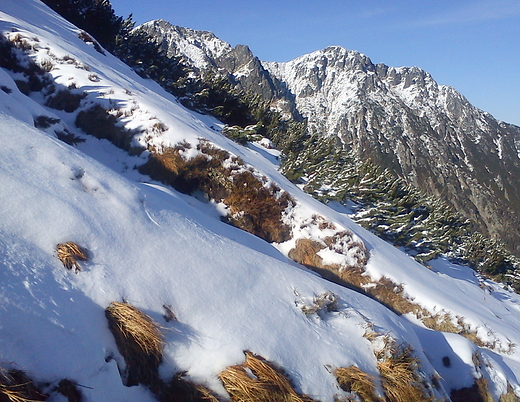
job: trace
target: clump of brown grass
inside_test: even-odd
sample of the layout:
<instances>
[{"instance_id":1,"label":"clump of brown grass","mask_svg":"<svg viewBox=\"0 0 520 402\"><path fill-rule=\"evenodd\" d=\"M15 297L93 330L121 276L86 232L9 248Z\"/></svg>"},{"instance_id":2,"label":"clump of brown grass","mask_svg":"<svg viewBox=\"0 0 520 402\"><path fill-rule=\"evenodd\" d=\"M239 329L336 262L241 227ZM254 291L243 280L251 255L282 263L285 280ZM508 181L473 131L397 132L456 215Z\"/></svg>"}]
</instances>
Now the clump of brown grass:
<instances>
[{"instance_id":1,"label":"clump of brown grass","mask_svg":"<svg viewBox=\"0 0 520 402\"><path fill-rule=\"evenodd\" d=\"M294 248L289 251L288 257L295 261L312 269L317 268L329 268L330 270L339 271L339 266L328 266L324 264L322 259L317 253L324 248L323 244L317 241L309 239L298 239Z\"/></svg>"},{"instance_id":2,"label":"clump of brown grass","mask_svg":"<svg viewBox=\"0 0 520 402\"><path fill-rule=\"evenodd\" d=\"M385 337L385 347L375 355L378 359L377 367L381 376L381 382L388 402L431 402L435 400L433 396L429 395L424 386L423 379L418 375L419 365L419 360L414 356L411 346L407 345L399 345L389 337Z\"/></svg>"},{"instance_id":3,"label":"clump of brown grass","mask_svg":"<svg viewBox=\"0 0 520 402\"><path fill-rule=\"evenodd\" d=\"M124 358L126 363L126 385L130 386L141 383L150 386L154 385L158 379L158 367L162 360L163 339L162 329L155 321L132 305L128 303L113 302L105 309L105 314L108 320L110 330L114 336L119 351Z\"/></svg>"},{"instance_id":4,"label":"clump of brown grass","mask_svg":"<svg viewBox=\"0 0 520 402\"><path fill-rule=\"evenodd\" d=\"M326 247L333 249L350 238L348 233L339 232L336 236L331 236L324 239L325 245L317 241L308 239L300 239L296 242L296 246L288 254L289 258L310 268L325 278L341 285L349 287L367 295L378 301L398 314L413 314L424 323L426 327L439 331L455 333L465 337L479 346L510 353L516 345L510 343L507 348L501 347L500 342L486 342L479 338L476 331L469 326L461 316L456 316L454 320L451 314L443 311L435 313L430 312L421 306L406 294L403 285L397 284L387 277L382 277L376 281L369 276L365 274L365 266L369 256L369 252L363 244L355 245L359 242L353 242L353 247L358 247L356 254L356 263L349 267L343 267L337 264L324 264L318 252ZM340 246L344 249L350 247Z\"/></svg>"},{"instance_id":5,"label":"clump of brown grass","mask_svg":"<svg viewBox=\"0 0 520 402\"><path fill-rule=\"evenodd\" d=\"M214 147L206 141L200 141L196 149L201 152L193 158L184 158L183 152L186 148L187 144L178 144L174 147L166 148L159 151L152 149L148 161L139 168L140 172L173 187L179 191L190 194L200 191L206 194L209 198L225 204L229 207L230 213L226 220L235 226L247 231L269 242L282 242L290 239L291 231L289 226L283 222L283 215L288 206L293 202L290 196L273 183L269 184L266 178L254 174L249 170L241 159L232 156L227 151Z\"/></svg>"},{"instance_id":6,"label":"clump of brown grass","mask_svg":"<svg viewBox=\"0 0 520 402\"><path fill-rule=\"evenodd\" d=\"M364 402L381 402L380 398L376 396L375 379L355 366L338 368L333 372L340 386L344 391L356 394Z\"/></svg>"},{"instance_id":7,"label":"clump of brown grass","mask_svg":"<svg viewBox=\"0 0 520 402\"><path fill-rule=\"evenodd\" d=\"M31 379L27 375L27 374L19 370L6 370L0 367L0 401L11 402L29 402L46 401L47 397L39 391L37 387Z\"/></svg>"},{"instance_id":8,"label":"clump of brown grass","mask_svg":"<svg viewBox=\"0 0 520 402\"><path fill-rule=\"evenodd\" d=\"M275 242L280 243L289 239L291 234L290 227L282 222L282 215L292 201L288 193L283 191L273 183L266 187L263 182L249 171L245 171L233 176L230 194L223 200L230 210L229 220L232 224L260 237L269 242Z\"/></svg>"},{"instance_id":9,"label":"clump of brown grass","mask_svg":"<svg viewBox=\"0 0 520 402\"><path fill-rule=\"evenodd\" d=\"M513 389L509 383L508 382L507 393L500 396L500 398L499 402L516 402L520 401L520 399L515 393Z\"/></svg>"},{"instance_id":10,"label":"clump of brown grass","mask_svg":"<svg viewBox=\"0 0 520 402\"><path fill-rule=\"evenodd\" d=\"M261 357L245 351L246 357L244 365L233 366L229 367L219 375L219 377L230 396L233 402L310 402L313 400L307 396L298 394L294 389L286 375L278 368Z\"/></svg>"},{"instance_id":11,"label":"clump of brown grass","mask_svg":"<svg viewBox=\"0 0 520 402\"><path fill-rule=\"evenodd\" d=\"M80 246L73 242L68 242L56 245L57 256L66 269L70 270L74 269L76 273L82 270L80 265L79 265L78 261L87 261L88 257L86 251L81 248Z\"/></svg>"}]
</instances>

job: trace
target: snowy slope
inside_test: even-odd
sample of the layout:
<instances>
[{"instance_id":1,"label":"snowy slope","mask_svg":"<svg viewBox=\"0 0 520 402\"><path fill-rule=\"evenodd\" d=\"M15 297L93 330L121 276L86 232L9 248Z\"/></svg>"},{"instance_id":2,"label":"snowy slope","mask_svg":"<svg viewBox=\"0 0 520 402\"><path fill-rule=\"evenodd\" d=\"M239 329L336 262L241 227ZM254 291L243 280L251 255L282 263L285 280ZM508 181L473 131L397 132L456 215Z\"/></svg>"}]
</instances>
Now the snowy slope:
<instances>
[{"instance_id":1,"label":"snowy slope","mask_svg":"<svg viewBox=\"0 0 520 402\"><path fill-rule=\"evenodd\" d=\"M113 301L127 300L157 321L165 329L166 343L161 373L165 378L185 370L191 380L206 385L223 397L227 395L217 375L228 366L243 363L245 349L257 353L285 369L297 389L317 400L332 401L335 394L343 395L330 368L355 365L371 375L377 375L377 360L374 353L381 345L363 336L371 331L389 335L399 343L410 344L421 362L424 378L442 375L441 386L431 391L438 400L454 389L471 386L479 376L485 375L496 398L507 391L508 383L520 396L520 356L514 345L520 344L520 297L476 276L469 269L438 260L428 269L356 225L347 216L311 199L280 175L271 155L258 144L247 149L229 141L219 132L219 121L190 112L153 82L142 79L110 54L103 55L77 37L79 31L36 0L11 0L0 5L0 30L7 36L19 34L38 45L30 57L38 61L56 55L51 74L56 85L74 85L88 92L78 111L69 113L42 106L41 94L22 95L14 82L16 74L0 69L0 190L0 365L21 368L36 379L53 384L68 377L89 388L81 389L87 401L155 401L145 387L124 387L118 369L125 364L107 327L104 310ZM134 140L143 145L166 146L185 140L194 144L202 137L236 155L291 194L296 203L285 216L293 231L291 241L273 245L219 221L221 205L202 202L140 176L132 167L143 162L148 153L131 157L107 142L83 135L73 124L76 114L93 103L115 104L125 112L119 121L127 128L141 128L142 134ZM348 230L371 251L366 271L375 281L384 275L404 287L405 292L426 310L461 316L480 338L496 346L479 348L462 336L429 330L414 316L399 316L367 296L325 280L286 258L299 238L321 239L326 235L308 223L313 215L323 216L340 230ZM78 274L65 270L56 256L56 244L73 240L87 249L90 257ZM325 292L332 292L340 299L337 311L307 315L300 308ZM55 138L54 129L64 127L87 140L74 149ZM35 128L32 120L41 115L61 118L61 122L43 132ZM163 305L171 307L179 321L165 322ZM322 258L340 263L350 256L331 252ZM478 351L486 365L477 368L472 355ZM88 69L62 62L66 54ZM159 133L152 128L158 121L168 129ZM443 357L450 357L450 368L443 364ZM58 401L63 397L54 394L50 399Z\"/></svg>"}]
</instances>

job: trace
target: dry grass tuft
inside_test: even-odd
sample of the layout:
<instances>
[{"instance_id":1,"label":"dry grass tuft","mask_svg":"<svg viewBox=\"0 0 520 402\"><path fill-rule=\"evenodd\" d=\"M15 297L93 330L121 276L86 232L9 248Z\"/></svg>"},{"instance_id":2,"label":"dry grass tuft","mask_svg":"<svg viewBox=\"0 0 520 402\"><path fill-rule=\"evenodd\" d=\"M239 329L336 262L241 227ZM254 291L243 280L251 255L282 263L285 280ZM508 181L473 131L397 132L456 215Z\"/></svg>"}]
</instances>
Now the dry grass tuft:
<instances>
[{"instance_id":1,"label":"dry grass tuft","mask_svg":"<svg viewBox=\"0 0 520 402\"><path fill-rule=\"evenodd\" d=\"M337 368L334 373L339 384L342 389L347 392L354 393L365 402L379 402L381 401L376 394L374 378L373 378L354 365L346 368Z\"/></svg>"},{"instance_id":2,"label":"dry grass tuft","mask_svg":"<svg viewBox=\"0 0 520 402\"><path fill-rule=\"evenodd\" d=\"M23 372L19 370L6 370L0 367L0 401L4 402L31 402L46 401L48 397L41 393L31 379Z\"/></svg>"},{"instance_id":3,"label":"dry grass tuft","mask_svg":"<svg viewBox=\"0 0 520 402\"><path fill-rule=\"evenodd\" d=\"M105 309L105 314L108 320L110 329L115 338L118 349L123 356L127 365L126 370L126 385L130 386L141 383L150 386L157 382L158 376L158 367L162 360L163 336L161 327L147 315L128 303L113 302Z\"/></svg>"},{"instance_id":4,"label":"dry grass tuft","mask_svg":"<svg viewBox=\"0 0 520 402\"><path fill-rule=\"evenodd\" d=\"M385 348L379 352L377 356L379 361L377 367L380 373L382 385L388 402L430 402L435 401L433 397L428 395L424 386L424 382L418 374L419 366L419 361L413 354L412 348L408 345L397 345L395 341L387 337L385 340Z\"/></svg>"},{"instance_id":5,"label":"dry grass tuft","mask_svg":"<svg viewBox=\"0 0 520 402\"><path fill-rule=\"evenodd\" d=\"M244 364L230 367L221 373L219 377L230 396L233 402L310 402L313 400L305 395L301 395L296 392L288 379L282 371L271 363L259 356L255 355L250 352L246 352L246 359Z\"/></svg>"},{"instance_id":6,"label":"dry grass tuft","mask_svg":"<svg viewBox=\"0 0 520 402\"><path fill-rule=\"evenodd\" d=\"M74 269L76 273L82 270L80 265L79 265L78 261L87 261L88 259L87 253L80 246L73 242L68 242L66 243L57 245L56 248L58 258L67 269L70 270Z\"/></svg>"},{"instance_id":7,"label":"dry grass tuft","mask_svg":"<svg viewBox=\"0 0 520 402\"><path fill-rule=\"evenodd\" d=\"M515 394L513 389L509 383L508 384L507 393L500 396L500 398L499 402L519 402L520 400L520 398Z\"/></svg>"}]
</instances>

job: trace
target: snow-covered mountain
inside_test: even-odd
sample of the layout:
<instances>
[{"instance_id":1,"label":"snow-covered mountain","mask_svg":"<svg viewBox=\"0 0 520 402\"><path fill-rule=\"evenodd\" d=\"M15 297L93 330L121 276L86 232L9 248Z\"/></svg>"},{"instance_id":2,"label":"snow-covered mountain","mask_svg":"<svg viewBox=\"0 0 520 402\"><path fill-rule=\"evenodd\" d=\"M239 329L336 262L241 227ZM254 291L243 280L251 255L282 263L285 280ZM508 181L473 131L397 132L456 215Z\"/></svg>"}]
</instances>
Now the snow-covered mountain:
<instances>
[{"instance_id":1,"label":"snow-covered mountain","mask_svg":"<svg viewBox=\"0 0 520 402\"><path fill-rule=\"evenodd\" d=\"M245 400L239 391L277 393L273 400L299 401L368 400L397 401L395 394L410 392L408 400L465 401L472 397L520 400L520 296L478 276L471 269L438 258L427 268L355 224L344 213L331 209L308 196L278 173L278 154L264 141L241 146L222 136L220 121L187 110L153 81L142 79L127 66L97 46L96 41L36 0L7 0L0 5L0 140L0 398L24 390L29 380L16 381L22 369L47 396L32 400L136 401L179 400L168 396L178 381L189 380L201 400ZM127 321L115 321L113 309L121 305L139 309L128 322L146 324L159 337L156 352L150 352L134 335ZM199 179L192 197L158 181L175 182L183 174L183 189ZM255 208L261 210L260 218L270 217L270 227L255 228ZM144 356L149 372L134 364L134 356ZM278 239L270 243L237 227ZM272 205L252 205L261 198ZM306 267L319 271L327 280Z\"/></svg>"},{"instance_id":2,"label":"snow-covered mountain","mask_svg":"<svg viewBox=\"0 0 520 402\"><path fill-rule=\"evenodd\" d=\"M219 39L212 33L205 31L199 31L173 25L163 20L155 20L144 24L139 27L154 37L165 51L169 57L180 57L185 64L193 68L201 74L208 72L225 76L235 87L260 95L262 99L272 104L273 107L292 117L298 117L293 96L278 79L267 71L259 60L246 45L238 45L234 47Z\"/></svg>"},{"instance_id":3,"label":"snow-covered mountain","mask_svg":"<svg viewBox=\"0 0 520 402\"><path fill-rule=\"evenodd\" d=\"M499 237L513 250L519 251L520 203L520 150L519 146L520 127L501 122L473 106L453 88L437 84L428 73L416 67L391 67L381 64L374 65L366 55L335 46L303 56L286 63L264 63L267 69L286 84L295 96L298 111L308 119L310 131L314 133L339 136L344 144L362 158L371 158L379 165L390 169L416 186L449 202L458 211L478 224L481 230Z\"/></svg>"},{"instance_id":4,"label":"snow-covered mountain","mask_svg":"<svg viewBox=\"0 0 520 402\"><path fill-rule=\"evenodd\" d=\"M520 253L520 128L494 119L491 115L473 106L454 88L437 84L430 74L416 67L390 67L383 64L373 64L369 58L361 53L334 46L305 55L286 63L260 62L246 46L232 47L208 32L189 30L158 20L142 25L143 29L155 36L169 55L181 57L190 65L201 71L212 71L228 77L232 83L273 102L273 106L294 116L307 118L309 133L324 136L337 135L345 148L353 151L362 160L370 159L383 168L387 168L410 183L429 194L447 201L457 211L476 224L476 228L484 233L499 237L515 255Z\"/></svg>"}]
</instances>

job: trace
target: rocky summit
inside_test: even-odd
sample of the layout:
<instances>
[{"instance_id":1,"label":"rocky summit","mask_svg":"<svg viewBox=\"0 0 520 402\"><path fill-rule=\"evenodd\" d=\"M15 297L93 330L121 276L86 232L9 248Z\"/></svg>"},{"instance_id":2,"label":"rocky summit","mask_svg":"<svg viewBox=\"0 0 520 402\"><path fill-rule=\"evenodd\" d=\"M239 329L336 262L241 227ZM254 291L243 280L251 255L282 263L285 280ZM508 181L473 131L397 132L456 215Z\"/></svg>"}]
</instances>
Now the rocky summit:
<instances>
[{"instance_id":1,"label":"rocky summit","mask_svg":"<svg viewBox=\"0 0 520 402\"><path fill-rule=\"evenodd\" d=\"M438 85L428 73L416 67L396 68L374 63L365 55L339 47L330 47L284 63L264 63L271 73L284 82L295 96L298 111L308 119L310 131L324 136L337 135L344 145L362 158L370 158L382 167L389 169L419 188L450 203L459 212L473 221L480 230L499 237L516 253L520 252L520 166L519 151L520 127L498 121L489 114L471 105L464 96L451 87Z\"/></svg>"},{"instance_id":2,"label":"rocky summit","mask_svg":"<svg viewBox=\"0 0 520 402\"><path fill-rule=\"evenodd\" d=\"M261 62L251 52L247 46L239 45L234 48L207 32L177 27L159 19L141 26L149 33L153 34L171 56L181 57L200 72L209 71L223 75L237 87L254 93L271 102L272 106L288 115L307 119L309 133L327 138L334 135L340 138L342 146L364 160L370 159L379 166L389 170L428 194L445 200L459 213L472 221L477 230L500 239L515 255L520 253L520 127L497 120L487 113L471 105L466 98L452 87L440 85L425 71L417 67L392 67L382 64L374 64L368 56L335 45L306 55L285 63Z\"/></svg>"}]
</instances>

